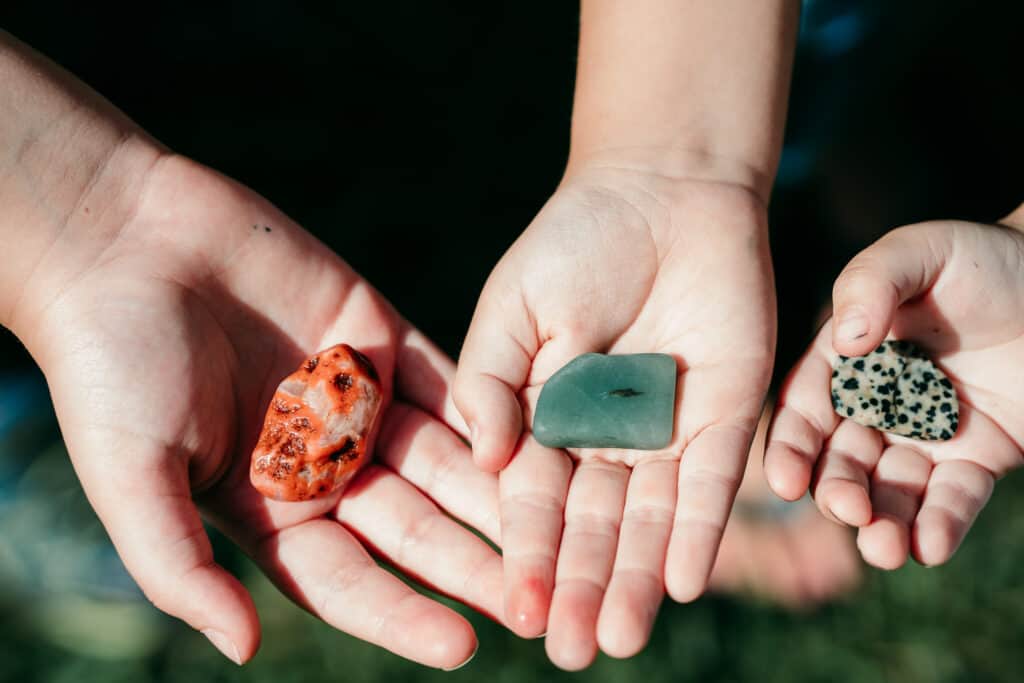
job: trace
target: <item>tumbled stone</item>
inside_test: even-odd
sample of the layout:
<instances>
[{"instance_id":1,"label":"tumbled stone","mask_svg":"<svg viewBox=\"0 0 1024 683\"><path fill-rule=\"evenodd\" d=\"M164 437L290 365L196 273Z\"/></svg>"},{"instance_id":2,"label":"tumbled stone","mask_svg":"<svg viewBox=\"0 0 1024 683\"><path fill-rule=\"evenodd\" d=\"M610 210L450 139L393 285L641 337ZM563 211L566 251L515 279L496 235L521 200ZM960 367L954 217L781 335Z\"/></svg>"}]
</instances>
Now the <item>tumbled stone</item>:
<instances>
[{"instance_id":1,"label":"tumbled stone","mask_svg":"<svg viewBox=\"0 0 1024 683\"><path fill-rule=\"evenodd\" d=\"M651 450L663 448L670 443L673 434L677 363L671 356L663 354L608 355L589 353L573 359L548 379L538 400L532 428L534 436L544 446L562 448L577 447L638 449Z\"/></svg>"},{"instance_id":2,"label":"tumbled stone","mask_svg":"<svg viewBox=\"0 0 1024 683\"><path fill-rule=\"evenodd\" d=\"M869 427L920 440L948 440L954 436L958 427L959 416L956 392L951 382L920 349L906 341L893 340L885 342L866 356L856 357L839 356L833 367L831 382L832 404L837 414Z\"/></svg>"},{"instance_id":3,"label":"tumbled stone","mask_svg":"<svg viewBox=\"0 0 1024 683\"><path fill-rule=\"evenodd\" d=\"M381 384L372 363L360 352L344 343L315 354L304 361L299 369L281 382L271 401L259 439L252 455L250 477L252 483L265 497L285 501L299 501L325 496L341 487L351 479L368 458L366 443L375 423L382 401Z\"/></svg>"},{"instance_id":4,"label":"tumbled stone","mask_svg":"<svg viewBox=\"0 0 1024 683\"><path fill-rule=\"evenodd\" d=\"M895 396L895 378L902 373L907 363L902 355L892 353L885 344L863 357L848 358L841 356L834 368L831 380L833 403L838 413L868 427L883 429L888 418L894 420L891 409ZM841 406L835 403L841 397Z\"/></svg>"}]
</instances>

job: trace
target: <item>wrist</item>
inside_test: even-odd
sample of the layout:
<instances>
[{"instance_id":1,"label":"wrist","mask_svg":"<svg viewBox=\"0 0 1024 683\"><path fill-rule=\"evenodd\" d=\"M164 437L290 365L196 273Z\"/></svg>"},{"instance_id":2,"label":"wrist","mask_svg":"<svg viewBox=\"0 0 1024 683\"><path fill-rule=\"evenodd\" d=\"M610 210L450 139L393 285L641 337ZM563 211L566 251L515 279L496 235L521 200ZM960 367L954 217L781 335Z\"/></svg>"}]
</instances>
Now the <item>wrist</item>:
<instances>
[{"instance_id":1,"label":"wrist","mask_svg":"<svg viewBox=\"0 0 1024 683\"><path fill-rule=\"evenodd\" d=\"M574 157L569 163L559 186L559 193L574 195L577 201L604 215L639 216L659 241L671 242L683 235L700 235L699 239L735 245L768 243L767 205L754 188L742 182L741 169L707 158L696 159L692 165L663 164L656 156L607 152L586 157Z\"/></svg>"},{"instance_id":2,"label":"wrist","mask_svg":"<svg viewBox=\"0 0 1024 683\"><path fill-rule=\"evenodd\" d=\"M672 0L585 0L582 4L579 53L572 121L572 154L579 158L641 150L645 163L653 163L662 175L734 184L751 189L766 204L780 152L800 3L795 0L680 2Z\"/></svg>"},{"instance_id":3,"label":"wrist","mask_svg":"<svg viewBox=\"0 0 1024 683\"><path fill-rule=\"evenodd\" d=\"M32 350L34 337L46 310L73 282L94 266L120 237L138 211L148 173L166 153L143 134L132 134L98 144L96 139L79 146L69 145L66 154L45 153L50 168L45 177L36 174L27 166L13 171L32 196L47 198L42 206L0 186L0 198L9 198L12 210L0 220L0 234L17 241L16 255L0 270L0 322L17 336Z\"/></svg>"},{"instance_id":4,"label":"wrist","mask_svg":"<svg viewBox=\"0 0 1024 683\"><path fill-rule=\"evenodd\" d=\"M0 322L27 343L40 310L71 280L90 266L118 235L137 205L147 170L165 153L161 147L107 102L58 67L0 31L0 80L8 86L0 95L0 148L11 150L0 162L0 242L7 246L0 273Z\"/></svg>"},{"instance_id":5,"label":"wrist","mask_svg":"<svg viewBox=\"0 0 1024 683\"><path fill-rule=\"evenodd\" d=\"M565 177L580 175L599 169L613 169L658 178L665 184L707 184L746 193L766 208L775 171L763 169L739 157L717 152L707 147L698 146L686 147L668 145L618 146L608 144L601 146L572 146Z\"/></svg>"}]
</instances>

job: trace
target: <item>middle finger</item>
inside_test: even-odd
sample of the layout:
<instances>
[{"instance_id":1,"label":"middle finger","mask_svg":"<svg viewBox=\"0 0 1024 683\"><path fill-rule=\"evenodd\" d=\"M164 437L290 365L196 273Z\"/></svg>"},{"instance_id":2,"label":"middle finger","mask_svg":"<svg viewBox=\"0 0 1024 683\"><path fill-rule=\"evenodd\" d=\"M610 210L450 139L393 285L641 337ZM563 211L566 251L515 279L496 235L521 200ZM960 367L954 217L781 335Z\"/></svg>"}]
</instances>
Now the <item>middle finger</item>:
<instances>
[{"instance_id":1,"label":"middle finger","mask_svg":"<svg viewBox=\"0 0 1024 683\"><path fill-rule=\"evenodd\" d=\"M592 662L597 652L596 628L601 604L611 574L622 516L629 473L628 467L590 458L581 462L572 478L566 504L565 521L548 624L547 651L553 662L563 668L573 670L584 668Z\"/></svg>"}]
</instances>

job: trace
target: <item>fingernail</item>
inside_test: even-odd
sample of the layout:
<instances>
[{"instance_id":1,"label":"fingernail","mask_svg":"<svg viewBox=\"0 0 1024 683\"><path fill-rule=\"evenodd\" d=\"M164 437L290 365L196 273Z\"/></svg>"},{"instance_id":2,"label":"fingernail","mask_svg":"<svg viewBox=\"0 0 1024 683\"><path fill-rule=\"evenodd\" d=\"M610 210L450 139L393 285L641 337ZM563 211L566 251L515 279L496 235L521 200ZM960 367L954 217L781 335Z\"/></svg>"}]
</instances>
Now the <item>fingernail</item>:
<instances>
[{"instance_id":1,"label":"fingernail","mask_svg":"<svg viewBox=\"0 0 1024 683\"><path fill-rule=\"evenodd\" d=\"M825 505L828 512L832 517L835 522L842 524L846 524L834 511L830 505Z\"/></svg>"},{"instance_id":2,"label":"fingernail","mask_svg":"<svg viewBox=\"0 0 1024 683\"><path fill-rule=\"evenodd\" d=\"M478 643L474 650L471 654L466 660L452 668L448 668L442 669L447 672L452 672L462 668L469 664L475 656L479 648L479 643Z\"/></svg>"},{"instance_id":3,"label":"fingernail","mask_svg":"<svg viewBox=\"0 0 1024 683\"><path fill-rule=\"evenodd\" d=\"M236 664L241 666L241 660L236 647L231 640L227 638L225 634L215 629L207 629L200 631L220 652Z\"/></svg>"},{"instance_id":4,"label":"fingernail","mask_svg":"<svg viewBox=\"0 0 1024 683\"><path fill-rule=\"evenodd\" d=\"M869 332L869 320L863 309L857 306L853 306L844 310L839 317L839 321L836 328L837 338L843 341L854 341L863 337Z\"/></svg>"}]
</instances>

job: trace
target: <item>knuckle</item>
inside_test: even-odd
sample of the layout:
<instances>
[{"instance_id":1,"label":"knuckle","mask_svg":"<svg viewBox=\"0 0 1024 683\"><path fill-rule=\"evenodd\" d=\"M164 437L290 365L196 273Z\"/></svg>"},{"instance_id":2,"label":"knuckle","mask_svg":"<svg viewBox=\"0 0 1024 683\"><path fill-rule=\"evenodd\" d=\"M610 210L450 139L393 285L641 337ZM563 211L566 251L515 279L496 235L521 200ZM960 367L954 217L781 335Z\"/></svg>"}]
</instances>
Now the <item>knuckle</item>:
<instances>
[{"instance_id":1,"label":"knuckle","mask_svg":"<svg viewBox=\"0 0 1024 683\"><path fill-rule=\"evenodd\" d=\"M617 539L620 523L617 518L599 513L576 513L566 517L565 526L565 535L588 536L610 539Z\"/></svg>"},{"instance_id":2,"label":"knuckle","mask_svg":"<svg viewBox=\"0 0 1024 683\"><path fill-rule=\"evenodd\" d=\"M624 515L624 523L648 526L657 526L670 525L674 516L674 510L664 506L652 504L643 504L627 509Z\"/></svg>"},{"instance_id":3,"label":"knuckle","mask_svg":"<svg viewBox=\"0 0 1024 683\"><path fill-rule=\"evenodd\" d=\"M833 288L833 297L841 299L848 291L856 292L864 288L876 286L880 279L878 273L878 264L872 256L865 254L856 256L843 270L835 281Z\"/></svg>"},{"instance_id":4,"label":"knuckle","mask_svg":"<svg viewBox=\"0 0 1024 683\"><path fill-rule=\"evenodd\" d=\"M364 562L350 563L337 568L331 572L324 582L322 591L315 606L318 614L322 616L330 614L333 605L338 598L353 594L364 576L371 563L368 559Z\"/></svg>"},{"instance_id":5,"label":"knuckle","mask_svg":"<svg viewBox=\"0 0 1024 683\"><path fill-rule=\"evenodd\" d=\"M397 557L399 564L407 564L410 557L420 549L429 544L429 540L441 518L440 514L436 510L427 514L414 516L404 528L398 550Z\"/></svg>"}]
</instances>

